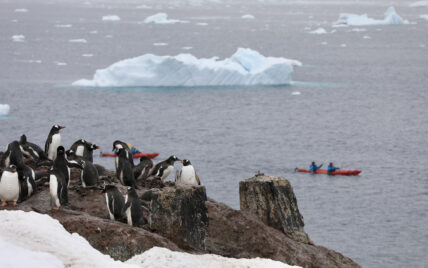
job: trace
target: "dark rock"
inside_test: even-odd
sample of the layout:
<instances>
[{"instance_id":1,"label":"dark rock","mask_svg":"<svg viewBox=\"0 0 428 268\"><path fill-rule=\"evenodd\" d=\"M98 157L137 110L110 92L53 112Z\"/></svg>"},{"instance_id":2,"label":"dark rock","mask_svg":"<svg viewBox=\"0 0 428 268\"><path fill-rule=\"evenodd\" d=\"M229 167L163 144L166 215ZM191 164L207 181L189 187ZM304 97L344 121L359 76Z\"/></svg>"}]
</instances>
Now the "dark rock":
<instances>
[{"instance_id":1,"label":"dark rock","mask_svg":"<svg viewBox=\"0 0 428 268\"><path fill-rule=\"evenodd\" d=\"M240 206L241 211L248 212L254 214L267 225L282 231L297 240L306 243L312 243L307 235L304 231L304 222L303 217L300 213L297 205L297 201L291 185L287 179L276 177L259 175L239 183Z\"/></svg>"}]
</instances>

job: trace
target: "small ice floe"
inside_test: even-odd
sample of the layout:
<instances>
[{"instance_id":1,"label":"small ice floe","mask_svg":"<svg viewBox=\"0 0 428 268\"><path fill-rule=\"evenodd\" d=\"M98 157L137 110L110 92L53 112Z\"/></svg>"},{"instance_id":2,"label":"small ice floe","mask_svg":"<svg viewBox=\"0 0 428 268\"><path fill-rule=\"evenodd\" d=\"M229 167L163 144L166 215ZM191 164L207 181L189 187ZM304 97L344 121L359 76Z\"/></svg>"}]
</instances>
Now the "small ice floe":
<instances>
[{"instance_id":1,"label":"small ice floe","mask_svg":"<svg viewBox=\"0 0 428 268\"><path fill-rule=\"evenodd\" d=\"M364 28L354 28L348 31L351 32L364 32L368 30Z\"/></svg>"},{"instance_id":2,"label":"small ice floe","mask_svg":"<svg viewBox=\"0 0 428 268\"><path fill-rule=\"evenodd\" d=\"M181 48L184 50L190 50L194 47L188 46L186 46Z\"/></svg>"},{"instance_id":3,"label":"small ice floe","mask_svg":"<svg viewBox=\"0 0 428 268\"><path fill-rule=\"evenodd\" d=\"M55 27L60 28L71 28L72 26L72 24L56 24Z\"/></svg>"},{"instance_id":4,"label":"small ice floe","mask_svg":"<svg viewBox=\"0 0 428 268\"><path fill-rule=\"evenodd\" d=\"M209 23L201 22L200 23L196 23L196 25L201 26L207 26L208 24Z\"/></svg>"},{"instance_id":5,"label":"small ice floe","mask_svg":"<svg viewBox=\"0 0 428 268\"><path fill-rule=\"evenodd\" d=\"M74 43L87 43L87 40L85 39L72 39L70 40L69 41L69 42Z\"/></svg>"},{"instance_id":6,"label":"small ice floe","mask_svg":"<svg viewBox=\"0 0 428 268\"><path fill-rule=\"evenodd\" d=\"M10 21L13 22L15 23L19 21L17 19L13 19L13 20Z\"/></svg>"},{"instance_id":7,"label":"small ice floe","mask_svg":"<svg viewBox=\"0 0 428 268\"><path fill-rule=\"evenodd\" d=\"M428 7L428 1L419 1L415 2L409 5L411 7L417 8L418 7Z\"/></svg>"},{"instance_id":8,"label":"small ice floe","mask_svg":"<svg viewBox=\"0 0 428 268\"><path fill-rule=\"evenodd\" d=\"M322 45L328 45L328 42L324 41L325 42L321 42Z\"/></svg>"},{"instance_id":9,"label":"small ice floe","mask_svg":"<svg viewBox=\"0 0 428 268\"><path fill-rule=\"evenodd\" d=\"M371 39L371 37L367 35L363 36L363 39Z\"/></svg>"},{"instance_id":10,"label":"small ice floe","mask_svg":"<svg viewBox=\"0 0 428 268\"><path fill-rule=\"evenodd\" d=\"M246 15L242 15L241 18L244 19L255 19L255 16L251 14L244 14Z\"/></svg>"},{"instance_id":11,"label":"small ice floe","mask_svg":"<svg viewBox=\"0 0 428 268\"><path fill-rule=\"evenodd\" d=\"M15 9L14 12L21 13L27 13L28 11L28 9L24 8L18 8L20 9Z\"/></svg>"},{"instance_id":12,"label":"small ice floe","mask_svg":"<svg viewBox=\"0 0 428 268\"><path fill-rule=\"evenodd\" d=\"M168 19L168 15L165 13L158 13L148 17L144 20L144 23L149 24L167 24L184 23L188 23L189 21L180 20L174 19Z\"/></svg>"},{"instance_id":13,"label":"small ice floe","mask_svg":"<svg viewBox=\"0 0 428 268\"><path fill-rule=\"evenodd\" d=\"M102 17L102 21L119 21L121 20L119 16L115 15L107 15Z\"/></svg>"},{"instance_id":14,"label":"small ice floe","mask_svg":"<svg viewBox=\"0 0 428 268\"><path fill-rule=\"evenodd\" d=\"M347 45L345 44L341 44L340 47L347 47Z\"/></svg>"},{"instance_id":15,"label":"small ice floe","mask_svg":"<svg viewBox=\"0 0 428 268\"><path fill-rule=\"evenodd\" d=\"M9 114L10 106L7 104L0 104L0 116L5 116Z\"/></svg>"},{"instance_id":16,"label":"small ice floe","mask_svg":"<svg viewBox=\"0 0 428 268\"><path fill-rule=\"evenodd\" d=\"M113 38L113 35L105 35L105 38Z\"/></svg>"},{"instance_id":17,"label":"small ice floe","mask_svg":"<svg viewBox=\"0 0 428 268\"><path fill-rule=\"evenodd\" d=\"M13 42L25 42L25 36L23 35L13 35L11 38Z\"/></svg>"},{"instance_id":18,"label":"small ice floe","mask_svg":"<svg viewBox=\"0 0 428 268\"><path fill-rule=\"evenodd\" d=\"M143 4L144 5L140 5L135 8L139 9L151 9L151 7Z\"/></svg>"},{"instance_id":19,"label":"small ice floe","mask_svg":"<svg viewBox=\"0 0 428 268\"><path fill-rule=\"evenodd\" d=\"M158 43L153 43L154 46L167 46L168 44L169 43L164 43L160 42Z\"/></svg>"},{"instance_id":20,"label":"small ice floe","mask_svg":"<svg viewBox=\"0 0 428 268\"><path fill-rule=\"evenodd\" d=\"M82 57L93 57L93 54L82 54Z\"/></svg>"},{"instance_id":21,"label":"small ice floe","mask_svg":"<svg viewBox=\"0 0 428 268\"><path fill-rule=\"evenodd\" d=\"M408 20L405 20L398 15L393 7L389 7L384 14L384 19L380 20L369 18L367 14L359 15L355 14L345 13L340 14L339 19L333 24L336 26L359 26L382 25L394 25L409 24Z\"/></svg>"},{"instance_id":22,"label":"small ice floe","mask_svg":"<svg viewBox=\"0 0 428 268\"><path fill-rule=\"evenodd\" d=\"M54 61L55 65L60 66L65 66L68 64L64 62L55 62Z\"/></svg>"},{"instance_id":23,"label":"small ice floe","mask_svg":"<svg viewBox=\"0 0 428 268\"><path fill-rule=\"evenodd\" d=\"M98 34L98 31L97 30L93 30L93 31L88 32L91 34Z\"/></svg>"},{"instance_id":24,"label":"small ice floe","mask_svg":"<svg viewBox=\"0 0 428 268\"><path fill-rule=\"evenodd\" d=\"M426 20L428 20L428 14L423 14L425 15L420 15L419 18Z\"/></svg>"},{"instance_id":25,"label":"small ice floe","mask_svg":"<svg viewBox=\"0 0 428 268\"><path fill-rule=\"evenodd\" d=\"M301 95L301 92L297 91L295 91L290 94L294 96Z\"/></svg>"},{"instance_id":26,"label":"small ice floe","mask_svg":"<svg viewBox=\"0 0 428 268\"><path fill-rule=\"evenodd\" d=\"M321 28L318 28L315 30L309 32L309 33L314 34L327 34L327 31L325 29L320 27Z\"/></svg>"}]
</instances>

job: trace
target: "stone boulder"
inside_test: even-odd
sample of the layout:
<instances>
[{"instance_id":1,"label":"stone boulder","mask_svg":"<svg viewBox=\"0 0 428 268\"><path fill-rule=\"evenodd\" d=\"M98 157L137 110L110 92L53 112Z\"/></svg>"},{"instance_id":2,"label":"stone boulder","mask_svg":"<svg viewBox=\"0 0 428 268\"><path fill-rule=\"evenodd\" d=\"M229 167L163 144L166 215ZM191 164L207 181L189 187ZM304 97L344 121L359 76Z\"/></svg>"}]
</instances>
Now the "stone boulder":
<instances>
[{"instance_id":1,"label":"stone boulder","mask_svg":"<svg viewBox=\"0 0 428 268\"><path fill-rule=\"evenodd\" d=\"M307 235L304 231L304 222L303 217L300 213L297 205L297 201L290 183L287 179L270 176L258 175L254 177L240 182L239 184L240 206L240 210L246 212L254 214L263 222L269 226L282 231L296 240L306 243L312 243Z\"/></svg>"}]
</instances>

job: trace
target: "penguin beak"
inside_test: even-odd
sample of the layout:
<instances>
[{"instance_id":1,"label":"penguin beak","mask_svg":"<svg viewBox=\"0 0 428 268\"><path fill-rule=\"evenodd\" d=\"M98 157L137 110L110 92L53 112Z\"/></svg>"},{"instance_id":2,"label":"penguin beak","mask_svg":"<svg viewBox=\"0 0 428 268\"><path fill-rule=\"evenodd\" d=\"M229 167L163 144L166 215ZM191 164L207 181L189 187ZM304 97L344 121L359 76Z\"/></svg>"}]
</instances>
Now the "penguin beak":
<instances>
[{"instance_id":1,"label":"penguin beak","mask_svg":"<svg viewBox=\"0 0 428 268\"><path fill-rule=\"evenodd\" d=\"M101 148L99 146L95 146L94 150L95 149L96 150Z\"/></svg>"},{"instance_id":2,"label":"penguin beak","mask_svg":"<svg viewBox=\"0 0 428 268\"><path fill-rule=\"evenodd\" d=\"M61 129L65 128L65 126L59 126L60 130Z\"/></svg>"}]
</instances>

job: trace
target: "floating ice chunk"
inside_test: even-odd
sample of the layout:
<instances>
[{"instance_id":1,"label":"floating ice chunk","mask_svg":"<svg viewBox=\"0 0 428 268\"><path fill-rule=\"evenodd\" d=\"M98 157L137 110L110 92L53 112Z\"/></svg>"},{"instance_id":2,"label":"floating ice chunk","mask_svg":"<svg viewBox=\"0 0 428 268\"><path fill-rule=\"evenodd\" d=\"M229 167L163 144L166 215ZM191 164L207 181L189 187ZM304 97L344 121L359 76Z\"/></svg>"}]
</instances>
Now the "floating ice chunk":
<instances>
[{"instance_id":1,"label":"floating ice chunk","mask_svg":"<svg viewBox=\"0 0 428 268\"><path fill-rule=\"evenodd\" d=\"M69 42L74 43L87 43L87 40L85 39L72 39L70 40L69 41Z\"/></svg>"},{"instance_id":2,"label":"floating ice chunk","mask_svg":"<svg viewBox=\"0 0 428 268\"><path fill-rule=\"evenodd\" d=\"M82 54L82 57L93 57L93 54Z\"/></svg>"},{"instance_id":3,"label":"floating ice chunk","mask_svg":"<svg viewBox=\"0 0 428 268\"><path fill-rule=\"evenodd\" d=\"M196 23L196 25L201 26L207 26L208 24L209 23L201 22L200 23Z\"/></svg>"},{"instance_id":4,"label":"floating ice chunk","mask_svg":"<svg viewBox=\"0 0 428 268\"><path fill-rule=\"evenodd\" d=\"M176 56L158 56L151 54L147 54L134 58L123 60L115 63L105 69L100 69L95 72L92 80L82 79L74 82L73 85L79 86L102 87L150 86L232 86L241 85L245 86L252 85L278 85L290 83L293 70L293 66L301 66L300 62L296 60L292 60L280 57L265 57L258 52L247 48L239 48L231 57L220 61L218 57L208 58L197 58L190 54L180 54Z\"/></svg>"},{"instance_id":5,"label":"floating ice chunk","mask_svg":"<svg viewBox=\"0 0 428 268\"><path fill-rule=\"evenodd\" d=\"M301 95L301 92L297 91L295 91L290 94L296 96L297 95Z\"/></svg>"},{"instance_id":6,"label":"floating ice chunk","mask_svg":"<svg viewBox=\"0 0 428 268\"><path fill-rule=\"evenodd\" d=\"M354 28L349 31L351 32L363 32L368 31L364 28Z\"/></svg>"},{"instance_id":7,"label":"floating ice chunk","mask_svg":"<svg viewBox=\"0 0 428 268\"><path fill-rule=\"evenodd\" d=\"M151 7L143 4L144 5L140 5L135 8L139 9L151 9Z\"/></svg>"},{"instance_id":8,"label":"floating ice chunk","mask_svg":"<svg viewBox=\"0 0 428 268\"><path fill-rule=\"evenodd\" d=\"M93 30L93 31L88 32L91 34L98 34L98 31L97 30Z\"/></svg>"},{"instance_id":9,"label":"floating ice chunk","mask_svg":"<svg viewBox=\"0 0 428 268\"><path fill-rule=\"evenodd\" d=\"M190 50L194 47L188 46L186 46L181 48L184 50Z\"/></svg>"},{"instance_id":10,"label":"floating ice chunk","mask_svg":"<svg viewBox=\"0 0 428 268\"><path fill-rule=\"evenodd\" d=\"M240 17L243 19L255 19L255 16L250 14L247 14Z\"/></svg>"},{"instance_id":11,"label":"floating ice chunk","mask_svg":"<svg viewBox=\"0 0 428 268\"><path fill-rule=\"evenodd\" d=\"M320 44L324 45L328 45L328 42L324 41Z\"/></svg>"},{"instance_id":12,"label":"floating ice chunk","mask_svg":"<svg viewBox=\"0 0 428 268\"><path fill-rule=\"evenodd\" d=\"M25 8L21 8L19 9L15 9L14 12L21 13L27 13L28 11L29 10Z\"/></svg>"},{"instance_id":13,"label":"floating ice chunk","mask_svg":"<svg viewBox=\"0 0 428 268\"><path fill-rule=\"evenodd\" d=\"M64 62L56 62L54 63L58 66L65 66L68 64Z\"/></svg>"},{"instance_id":14,"label":"floating ice chunk","mask_svg":"<svg viewBox=\"0 0 428 268\"><path fill-rule=\"evenodd\" d=\"M5 116L9 114L10 106L7 104L0 104L0 116Z\"/></svg>"},{"instance_id":15,"label":"floating ice chunk","mask_svg":"<svg viewBox=\"0 0 428 268\"><path fill-rule=\"evenodd\" d=\"M154 46L166 46L169 44L167 43L153 43Z\"/></svg>"},{"instance_id":16,"label":"floating ice chunk","mask_svg":"<svg viewBox=\"0 0 428 268\"><path fill-rule=\"evenodd\" d=\"M384 14L384 20L378 20L370 18L365 14L361 15L346 13L340 14L339 19L335 23L335 25L365 26L374 25L393 25L408 24L409 22L405 20L398 15L393 7L389 7Z\"/></svg>"},{"instance_id":17,"label":"floating ice chunk","mask_svg":"<svg viewBox=\"0 0 428 268\"><path fill-rule=\"evenodd\" d=\"M144 20L144 23L151 24L167 24L184 23L188 23L189 21L180 20L174 19L168 19L168 15L165 13L158 13L148 17Z\"/></svg>"},{"instance_id":18,"label":"floating ice chunk","mask_svg":"<svg viewBox=\"0 0 428 268\"><path fill-rule=\"evenodd\" d=\"M419 2L415 2L409 5L411 7L428 7L428 1L417 1Z\"/></svg>"},{"instance_id":19,"label":"floating ice chunk","mask_svg":"<svg viewBox=\"0 0 428 268\"><path fill-rule=\"evenodd\" d=\"M119 16L115 15L105 15L107 16L103 16L102 19L104 21L119 21L121 20Z\"/></svg>"},{"instance_id":20,"label":"floating ice chunk","mask_svg":"<svg viewBox=\"0 0 428 268\"><path fill-rule=\"evenodd\" d=\"M428 14L423 14L425 15L420 15L419 18L423 19L428 20Z\"/></svg>"},{"instance_id":21,"label":"floating ice chunk","mask_svg":"<svg viewBox=\"0 0 428 268\"><path fill-rule=\"evenodd\" d=\"M347 45L346 44L342 44L339 46L343 47L347 47Z\"/></svg>"},{"instance_id":22,"label":"floating ice chunk","mask_svg":"<svg viewBox=\"0 0 428 268\"><path fill-rule=\"evenodd\" d=\"M55 27L60 28L71 28L72 26L72 24L56 24Z\"/></svg>"},{"instance_id":23,"label":"floating ice chunk","mask_svg":"<svg viewBox=\"0 0 428 268\"><path fill-rule=\"evenodd\" d=\"M13 35L11 38L13 42L25 42L25 36L23 35Z\"/></svg>"},{"instance_id":24,"label":"floating ice chunk","mask_svg":"<svg viewBox=\"0 0 428 268\"><path fill-rule=\"evenodd\" d=\"M113 35L106 35L105 38L113 38Z\"/></svg>"},{"instance_id":25,"label":"floating ice chunk","mask_svg":"<svg viewBox=\"0 0 428 268\"><path fill-rule=\"evenodd\" d=\"M327 31L325 29L320 27L321 28L318 28L315 30L309 32L309 33L314 34L327 34Z\"/></svg>"},{"instance_id":26,"label":"floating ice chunk","mask_svg":"<svg viewBox=\"0 0 428 268\"><path fill-rule=\"evenodd\" d=\"M371 37L367 35L363 36L363 39L371 39Z\"/></svg>"}]
</instances>

